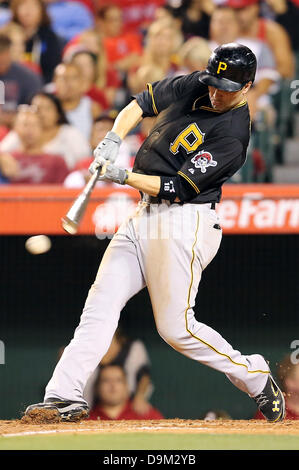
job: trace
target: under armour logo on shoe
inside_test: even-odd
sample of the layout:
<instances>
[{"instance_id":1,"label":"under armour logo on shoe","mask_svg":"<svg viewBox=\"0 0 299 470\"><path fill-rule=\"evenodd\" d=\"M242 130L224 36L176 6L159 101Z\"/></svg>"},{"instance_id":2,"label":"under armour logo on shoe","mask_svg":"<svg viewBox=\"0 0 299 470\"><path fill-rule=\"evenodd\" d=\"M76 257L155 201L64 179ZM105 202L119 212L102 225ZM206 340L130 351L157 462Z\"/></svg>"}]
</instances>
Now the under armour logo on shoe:
<instances>
[{"instance_id":1,"label":"under armour logo on shoe","mask_svg":"<svg viewBox=\"0 0 299 470\"><path fill-rule=\"evenodd\" d=\"M275 405L273 409L272 407L272 410L273 412L278 411L280 411L280 408L276 405L279 405L280 401L278 400L276 401L271 402Z\"/></svg>"}]
</instances>

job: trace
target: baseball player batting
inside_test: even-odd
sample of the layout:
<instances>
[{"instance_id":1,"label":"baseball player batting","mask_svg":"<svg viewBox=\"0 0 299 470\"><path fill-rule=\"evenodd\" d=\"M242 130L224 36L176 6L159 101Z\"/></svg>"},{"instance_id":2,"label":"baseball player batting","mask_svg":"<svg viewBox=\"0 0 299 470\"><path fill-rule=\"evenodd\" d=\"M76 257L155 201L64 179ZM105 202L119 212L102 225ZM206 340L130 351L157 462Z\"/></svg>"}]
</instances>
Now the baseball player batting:
<instances>
[{"instance_id":1,"label":"baseball player batting","mask_svg":"<svg viewBox=\"0 0 299 470\"><path fill-rule=\"evenodd\" d=\"M173 348L188 357L224 373L233 384L252 398L268 421L275 422L283 420L285 413L284 396L271 375L268 364L260 354L243 355L232 347L217 331L195 319L193 308L202 272L216 255L221 241L222 233L215 207L221 198L221 186L244 164L250 135L250 119L246 96L255 78L256 58L251 49L236 43L219 46L211 56L206 70L164 80L147 85L147 90L135 96L133 101L119 113L113 128L95 150L95 159L90 168L92 173L102 166L100 179L129 185L141 192L142 198L135 214L120 227L106 250L94 283L89 292L78 327L71 342L66 348L46 388L44 403L30 405L25 412L29 417L33 410L54 410L63 421L73 421L88 417L88 404L83 397L85 384L107 351L118 324L120 313L130 298L147 286L151 301L157 330L163 339ZM122 139L144 118L149 116L158 116L154 128L137 153L132 173L114 166Z\"/></svg>"}]
</instances>

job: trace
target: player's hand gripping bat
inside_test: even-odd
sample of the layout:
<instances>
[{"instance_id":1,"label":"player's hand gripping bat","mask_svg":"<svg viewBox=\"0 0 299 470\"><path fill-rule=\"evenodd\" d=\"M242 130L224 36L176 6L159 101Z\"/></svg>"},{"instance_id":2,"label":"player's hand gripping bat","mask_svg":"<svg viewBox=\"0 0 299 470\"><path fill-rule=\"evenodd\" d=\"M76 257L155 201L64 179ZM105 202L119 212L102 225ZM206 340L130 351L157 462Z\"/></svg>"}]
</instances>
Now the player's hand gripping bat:
<instances>
[{"instance_id":1,"label":"player's hand gripping bat","mask_svg":"<svg viewBox=\"0 0 299 470\"><path fill-rule=\"evenodd\" d=\"M96 183L96 182L100 175L103 166L99 166L93 174L90 179L81 192L75 200L67 213L62 219L62 226L65 231L70 234L73 235L77 233L81 220L84 214L92 192Z\"/></svg>"}]
</instances>

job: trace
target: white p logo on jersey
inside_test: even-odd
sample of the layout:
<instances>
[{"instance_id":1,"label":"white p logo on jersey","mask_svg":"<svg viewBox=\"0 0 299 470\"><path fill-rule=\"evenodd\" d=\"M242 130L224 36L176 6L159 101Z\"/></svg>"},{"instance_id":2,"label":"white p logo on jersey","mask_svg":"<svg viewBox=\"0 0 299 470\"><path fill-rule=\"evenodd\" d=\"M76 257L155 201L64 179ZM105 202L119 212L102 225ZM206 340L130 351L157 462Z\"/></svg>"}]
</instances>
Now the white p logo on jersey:
<instances>
[{"instance_id":1,"label":"white p logo on jersey","mask_svg":"<svg viewBox=\"0 0 299 470\"><path fill-rule=\"evenodd\" d=\"M213 160L212 154L208 152L203 150L204 151L201 151L197 154L191 159L191 162L194 163L195 168L199 168L200 169L202 173L206 173L207 169L208 166L214 167L217 165L217 161Z\"/></svg>"}]
</instances>

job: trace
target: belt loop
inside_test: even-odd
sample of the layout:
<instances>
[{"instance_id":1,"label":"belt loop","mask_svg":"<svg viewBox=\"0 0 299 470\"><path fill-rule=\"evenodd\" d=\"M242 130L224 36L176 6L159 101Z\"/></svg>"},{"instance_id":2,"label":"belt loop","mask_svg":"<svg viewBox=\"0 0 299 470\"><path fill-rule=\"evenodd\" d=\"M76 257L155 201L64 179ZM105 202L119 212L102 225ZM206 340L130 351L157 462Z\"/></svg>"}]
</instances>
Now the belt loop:
<instances>
[{"instance_id":1,"label":"belt loop","mask_svg":"<svg viewBox=\"0 0 299 470\"><path fill-rule=\"evenodd\" d=\"M211 204L211 209L214 210L216 209L216 204L217 203L213 202Z\"/></svg>"}]
</instances>

